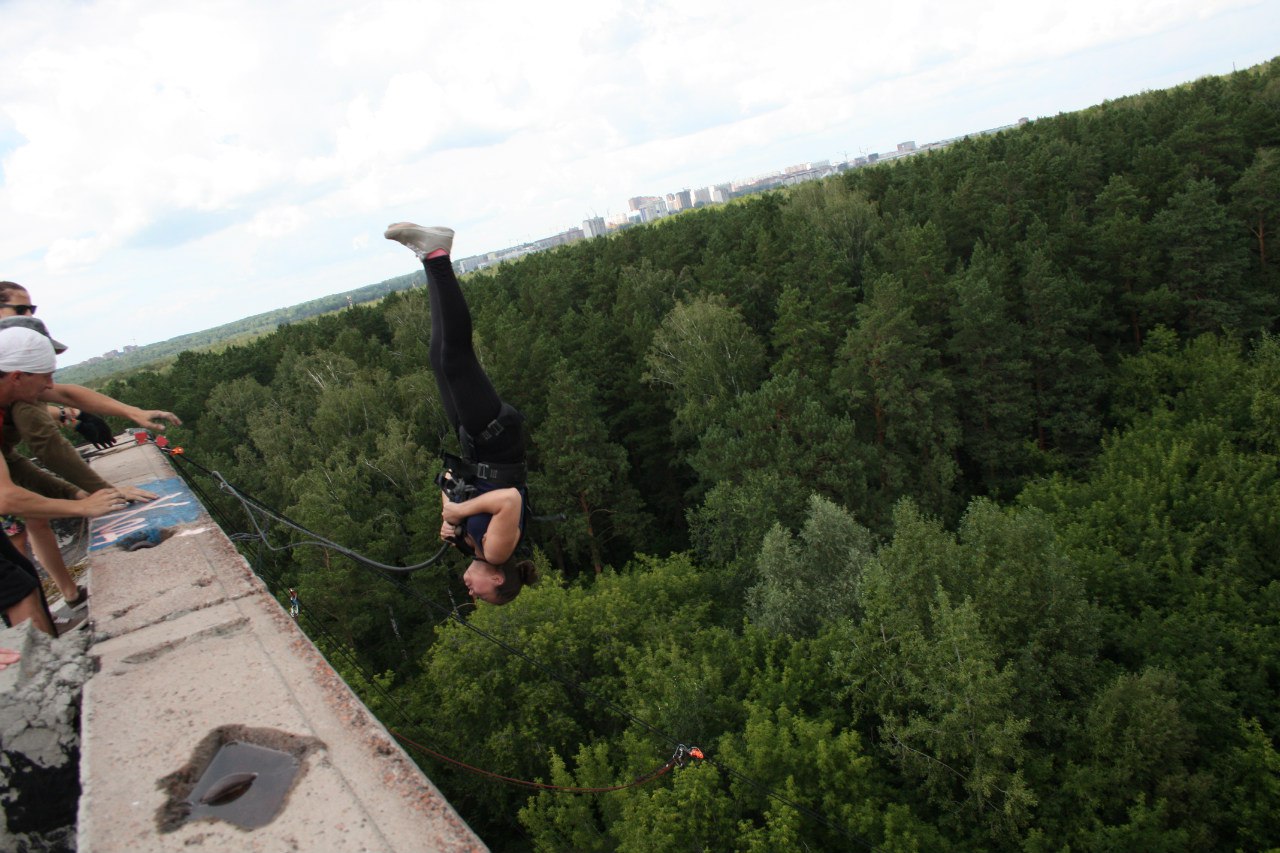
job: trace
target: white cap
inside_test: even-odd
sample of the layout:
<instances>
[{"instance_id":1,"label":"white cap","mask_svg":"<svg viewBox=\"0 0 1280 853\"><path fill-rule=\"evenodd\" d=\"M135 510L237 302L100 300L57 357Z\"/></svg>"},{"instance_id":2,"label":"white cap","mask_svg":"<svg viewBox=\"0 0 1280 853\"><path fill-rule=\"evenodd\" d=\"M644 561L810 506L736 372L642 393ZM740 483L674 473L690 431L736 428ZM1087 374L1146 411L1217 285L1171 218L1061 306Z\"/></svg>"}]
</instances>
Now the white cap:
<instances>
[{"instance_id":1,"label":"white cap","mask_svg":"<svg viewBox=\"0 0 1280 853\"><path fill-rule=\"evenodd\" d=\"M26 373L40 374L53 373L56 368L56 359L53 345L47 336L28 328L18 326L0 327L0 372L20 371Z\"/></svg>"}]
</instances>

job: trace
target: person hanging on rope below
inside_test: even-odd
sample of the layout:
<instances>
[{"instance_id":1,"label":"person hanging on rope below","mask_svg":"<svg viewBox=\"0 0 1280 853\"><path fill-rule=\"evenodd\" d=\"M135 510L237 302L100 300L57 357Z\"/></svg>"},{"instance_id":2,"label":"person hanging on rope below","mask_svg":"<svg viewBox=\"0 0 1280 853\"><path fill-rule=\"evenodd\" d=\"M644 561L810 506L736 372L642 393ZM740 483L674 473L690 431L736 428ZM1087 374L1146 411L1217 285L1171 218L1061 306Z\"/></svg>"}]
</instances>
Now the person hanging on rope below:
<instances>
[{"instance_id":1,"label":"person hanging on rope below","mask_svg":"<svg viewBox=\"0 0 1280 853\"><path fill-rule=\"evenodd\" d=\"M471 316L449 256L454 233L450 228L419 226L408 222L389 225L384 236L409 248L423 261L427 279L431 321L429 357L448 421L458 435L463 457L445 454L445 470L439 479L443 500L441 537L473 560L462 576L471 597L496 605L510 603L526 584L536 583L538 576L533 562L515 557L529 516L525 458L526 438L523 415L499 396L480 364L473 347Z\"/></svg>"}]
</instances>

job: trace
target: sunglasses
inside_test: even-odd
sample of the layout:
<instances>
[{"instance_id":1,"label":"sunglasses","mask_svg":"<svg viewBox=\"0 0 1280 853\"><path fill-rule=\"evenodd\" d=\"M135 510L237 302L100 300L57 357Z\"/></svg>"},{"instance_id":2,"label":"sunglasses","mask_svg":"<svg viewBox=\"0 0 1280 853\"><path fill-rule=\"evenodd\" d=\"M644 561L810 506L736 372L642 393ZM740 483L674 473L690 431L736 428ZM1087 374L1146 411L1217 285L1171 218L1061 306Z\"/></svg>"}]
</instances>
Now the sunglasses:
<instances>
[{"instance_id":1,"label":"sunglasses","mask_svg":"<svg viewBox=\"0 0 1280 853\"><path fill-rule=\"evenodd\" d=\"M7 308L14 311L18 316L35 315L37 307L36 305L16 304L0 304L0 309Z\"/></svg>"}]
</instances>

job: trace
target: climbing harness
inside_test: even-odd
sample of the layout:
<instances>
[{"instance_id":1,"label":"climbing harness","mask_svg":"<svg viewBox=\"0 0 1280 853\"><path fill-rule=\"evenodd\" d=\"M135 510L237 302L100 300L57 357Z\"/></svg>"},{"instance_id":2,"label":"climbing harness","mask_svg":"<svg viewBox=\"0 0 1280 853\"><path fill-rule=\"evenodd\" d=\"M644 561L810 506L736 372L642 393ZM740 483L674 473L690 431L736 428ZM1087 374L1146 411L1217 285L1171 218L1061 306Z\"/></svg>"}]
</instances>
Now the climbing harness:
<instances>
[{"instance_id":1,"label":"climbing harness","mask_svg":"<svg viewBox=\"0 0 1280 853\"><path fill-rule=\"evenodd\" d=\"M464 457L468 459L475 459L477 455L477 449L479 445L487 444L505 432L507 428L521 424L524 420L523 414L509 404L503 401L498 416L482 431L478 435L472 436L463 425L459 424L457 431L460 444L462 448Z\"/></svg>"},{"instance_id":2,"label":"climbing harness","mask_svg":"<svg viewBox=\"0 0 1280 853\"><path fill-rule=\"evenodd\" d=\"M469 483L473 484L477 480L484 480L506 488L519 488L527 486L527 465L523 463L504 463L474 462L447 452L442 454L443 470L437 477L437 483L444 491L449 492L452 484Z\"/></svg>"}]
</instances>

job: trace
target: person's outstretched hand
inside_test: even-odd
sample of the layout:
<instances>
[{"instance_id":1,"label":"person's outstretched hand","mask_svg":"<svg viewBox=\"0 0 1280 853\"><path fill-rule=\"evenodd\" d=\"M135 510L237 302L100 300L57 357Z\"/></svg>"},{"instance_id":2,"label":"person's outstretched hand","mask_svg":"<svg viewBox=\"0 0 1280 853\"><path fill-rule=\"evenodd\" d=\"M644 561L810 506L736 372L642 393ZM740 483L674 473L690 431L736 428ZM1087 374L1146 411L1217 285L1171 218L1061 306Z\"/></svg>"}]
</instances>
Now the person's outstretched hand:
<instances>
[{"instance_id":1,"label":"person's outstretched hand","mask_svg":"<svg viewBox=\"0 0 1280 853\"><path fill-rule=\"evenodd\" d=\"M75 507L81 511L77 515L87 518L94 518L125 508L128 503L116 488L108 488L97 491L78 501Z\"/></svg>"},{"instance_id":2,"label":"person's outstretched hand","mask_svg":"<svg viewBox=\"0 0 1280 853\"><path fill-rule=\"evenodd\" d=\"M81 411L78 421L74 429L98 449L103 449L116 445L116 439L109 425L100 417L89 412Z\"/></svg>"},{"instance_id":3,"label":"person's outstretched hand","mask_svg":"<svg viewBox=\"0 0 1280 853\"><path fill-rule=\"evenodd\" d=\"M132 418L138 425L147 429L163 432L166 426L160 421L167 421L174 425L180 426L182 422L176 415L170 412L161 410L147 410L137 409Z\"/></svg>"},{"instance_id":4,"label":"person's outstretched hand","mask_svg":"<svg viewBox=\"0 0 1280 853\"><path fill-rule=\"evenodd\" d=\"M0 671L8 667L8 666L16 663L20 660L21 656L18 651L7 649L0 649Z\"/></svg>"},{"instance_id":5,"label":"person's outstretched hand","mask_svg":"<svg viewBox=\"0 0 1280 853\"><path fill-rule=\"evenodd\" d=\"M122 497L128 502L147 502L155 500L159 495L130 485L123 485L115 487Z\"/></svg>"}]
</instances>

